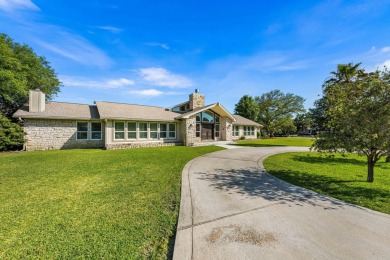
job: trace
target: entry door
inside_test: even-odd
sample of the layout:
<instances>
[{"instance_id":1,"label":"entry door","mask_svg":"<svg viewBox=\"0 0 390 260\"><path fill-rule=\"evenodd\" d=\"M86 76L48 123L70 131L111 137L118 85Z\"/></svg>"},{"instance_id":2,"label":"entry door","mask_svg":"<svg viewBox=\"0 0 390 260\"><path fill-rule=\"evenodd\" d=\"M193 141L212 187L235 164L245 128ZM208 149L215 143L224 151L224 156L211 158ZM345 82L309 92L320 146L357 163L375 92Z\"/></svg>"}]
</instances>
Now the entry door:
<instances>
[{"instance_id":1,"label":"entry door","mask_svg":"<svg viewBox=\"0 0 390 260\"><path fill-rule=\"evenodd\" d=\"M202 124L201 139L202 140L213 140L214 138L213 124Z\"/></svg>"}]
</instances>

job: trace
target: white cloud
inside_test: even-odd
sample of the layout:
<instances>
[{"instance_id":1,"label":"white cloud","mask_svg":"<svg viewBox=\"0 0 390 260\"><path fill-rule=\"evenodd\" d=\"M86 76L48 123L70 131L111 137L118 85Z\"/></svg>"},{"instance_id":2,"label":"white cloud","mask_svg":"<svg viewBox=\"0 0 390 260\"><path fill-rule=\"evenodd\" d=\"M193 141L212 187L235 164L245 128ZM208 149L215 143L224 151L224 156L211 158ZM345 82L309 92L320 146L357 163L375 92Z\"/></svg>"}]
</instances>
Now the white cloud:
<instances>
[{"instance_id":1,"label":"white cloud","mask_svg":"<svg viewBox=\"0 0 390 260\"><path fill-rule=\"evenodd\" d=\"M174 88L182 88L193 87L193 81L186 77L181 75L175 74L163 68L159 67L152 67L150 68L143 68L138 70L139 75L143 78L142 79L154 85L167 87Z\"/></svg>"},{"instance_id":2,"label":"white cloud","mask_svg":"<svg viewBox=\"0 0 390 260\"><path fill-rule=\"evenodd\" d=\"M92 66L100 67L102 68L109 67L113 62L103 51L96 47L91 43L84 38L61 30L61 28L53 27L58 30L57 33L53 34L50 40L44 41L37 39L35 40L37 44L53 52L82 64Z\"/></svg>"},{"instance_id":3,"label":"white cloud","mask_svg":"<svg viewBox=\"0 0 390 260\"><path fill-rule=\"evenodd\" d=\"M390 52L390 46L385 46L387 47L383 47L381 50L382 53Z\"/></svg>"},{"instance_id":4,"label":"white cloud","mask_svg":"<svg viewBox=\"0 0 390 260\"><path fill-rule=\"evenodd\" d=\"M123 29L111 26L100 26L96 27L96 28L108 31L112 33L118 34L119 33L123 31Z\"/></svg>"},{"instance_id":5,"label":"white cloud","mask_svg":"<svg viewBox=\"0 0 390 260\"><path fill-rule=\"evenodd\" d=\"M168 50L171 48L167 45L169 44L164 43L152 42L149 42L145 43L146 45L156 47L158 47Z\"/></svg>"},{"instance_id":6,"label":"white cloud","mask_svg":"<svg viewBox=\"0 0 390 260\"><path fill-rule=\"evenodd\" d=\"M69 87L88 87L92 88L109 89L114 89L132 85L136 84L133 81L125 78L111 79L95 80L82 77L62 76L60 79L64 86Z\"/></svg>"},{"instance_id":7,"label":"white cloud","mask_svg":"<svg viewBox=\"0 0 390 260\"><path fill-rule=\"evenodd\" d=\"M18 9L28 9L36 11L40 10L38 6L37 6L30 0L0 0L0 9L2 9L6 11L12 11Z\"/></svg>"},{"instance_id":8,"label":"white cloud","mask_svg":"<svg viewBox=\"0 0 390 260\"><path fill-rule=\"evenodd\" d=\"M151 97L165 95L177 95L182 93L174 92L165 92L154 89L146 89L144 90L132 90L127 92L130 94L132 94L144 96L149 96Z\"/></svg>"}]
</instances>

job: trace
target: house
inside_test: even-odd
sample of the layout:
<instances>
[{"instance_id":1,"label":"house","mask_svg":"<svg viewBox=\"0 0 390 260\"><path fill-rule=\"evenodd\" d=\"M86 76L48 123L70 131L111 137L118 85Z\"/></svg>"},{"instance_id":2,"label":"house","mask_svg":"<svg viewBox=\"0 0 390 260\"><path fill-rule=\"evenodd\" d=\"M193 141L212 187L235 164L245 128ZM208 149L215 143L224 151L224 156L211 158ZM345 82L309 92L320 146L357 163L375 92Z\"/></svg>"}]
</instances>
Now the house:
<instances>
[{"instance_id":1,"label":"house","mask_svg":"<svg viewBox=\"0 0 390 260\"><path fill-rule=\"evenodd\" d=\"M29 102L16 112L13 116L22 120L26 134L25 150L43 150L77 148L97 148L114 149L144 147L169 146L183 145L190 146L206 142L231 141L238 139L243 136L247 139L255 139L259 130L262 126L255 122L240 116L231 114L219 103L205 105L205 97L197 90L189 96L189 100L169 108L99 101L95 101L93 105L58 102L45 101L45 94L38 89L30 91Z\"/></svg>"}]
</instances>

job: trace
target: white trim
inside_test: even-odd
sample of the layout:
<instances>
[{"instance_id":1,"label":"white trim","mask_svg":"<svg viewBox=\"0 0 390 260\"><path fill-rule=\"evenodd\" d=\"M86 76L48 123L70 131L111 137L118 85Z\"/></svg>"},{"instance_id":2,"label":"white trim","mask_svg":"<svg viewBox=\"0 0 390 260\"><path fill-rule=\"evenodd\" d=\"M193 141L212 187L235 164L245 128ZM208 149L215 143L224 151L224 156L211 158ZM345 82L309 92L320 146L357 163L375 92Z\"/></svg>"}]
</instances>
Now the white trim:
<instances>
[{"instance_id":1,"label":"white trim","mask_svg":"<svg viewBox=\"0 0 390 260\"><path fill-rule=\"evenodd\" d=\"M89 122L90 128L90 140L97 141L98 141L102 140L103 136L102 126L102 122ZM91 135L95 132L95 133L98 132L99 132L99 131L93 131L92 128L92 124L94 123L98 123L100 124L100 135L100 139L95 139L91 137L94 135Z\"/></svg>"},{"instance_id":2,"label":"white trim","mask_svg":"<svg viewBox=\"0 0 390 260\"><path fill-rule=\"evenodd\" d=\"M113 124L114 122L113 127L114 134L113 136L114 140L126 140L126 122L124 121L114 121ZM116 131L116 123L123 123L123 131ZM124 132L123 133L124 138L122 139L117 139L115 133L116 135L116 132L120 133Z\"/></svg>"},{"instance_id":3,"label":"white trim","mask_svg":"<svg viewBox=\"0 0 390 260\"><path fill-rule=\"evenodd\" d=\"M76 121L76 140L81 141L89 140L89 129L90 129L89 125L89 121ZM78 123L87 123L87 131L82 131L78 131ZM79 132L82 133L87 133L87 138L85 139L80 139L78 138L78 134Z\"/></svg>"}]
</instances>

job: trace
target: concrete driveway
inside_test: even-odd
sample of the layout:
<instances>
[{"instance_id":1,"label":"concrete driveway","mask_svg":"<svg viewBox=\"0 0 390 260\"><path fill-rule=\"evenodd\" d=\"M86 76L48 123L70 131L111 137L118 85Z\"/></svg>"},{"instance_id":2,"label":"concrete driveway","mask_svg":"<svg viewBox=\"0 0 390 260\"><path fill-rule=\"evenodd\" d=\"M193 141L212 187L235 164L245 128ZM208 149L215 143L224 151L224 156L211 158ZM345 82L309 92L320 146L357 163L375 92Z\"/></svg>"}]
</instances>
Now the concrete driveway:
<instances>
[{"instance_id":1,"label":"concrete driveway","mask_svg":"<svg viewBox=\"0 0 390 260\"><path fill-rule=\"evenodd\" d=\"M196 158L187 164L183 172L181 207L173 259L342 259L390 259L390 215L381 213L353 205L294 186L269 175L262 169L262 160L270 154L293 151L308 151L308 148L290 147L268 147L264 148L245 148L220 151Z\"/></svg>"}]
</instances>

